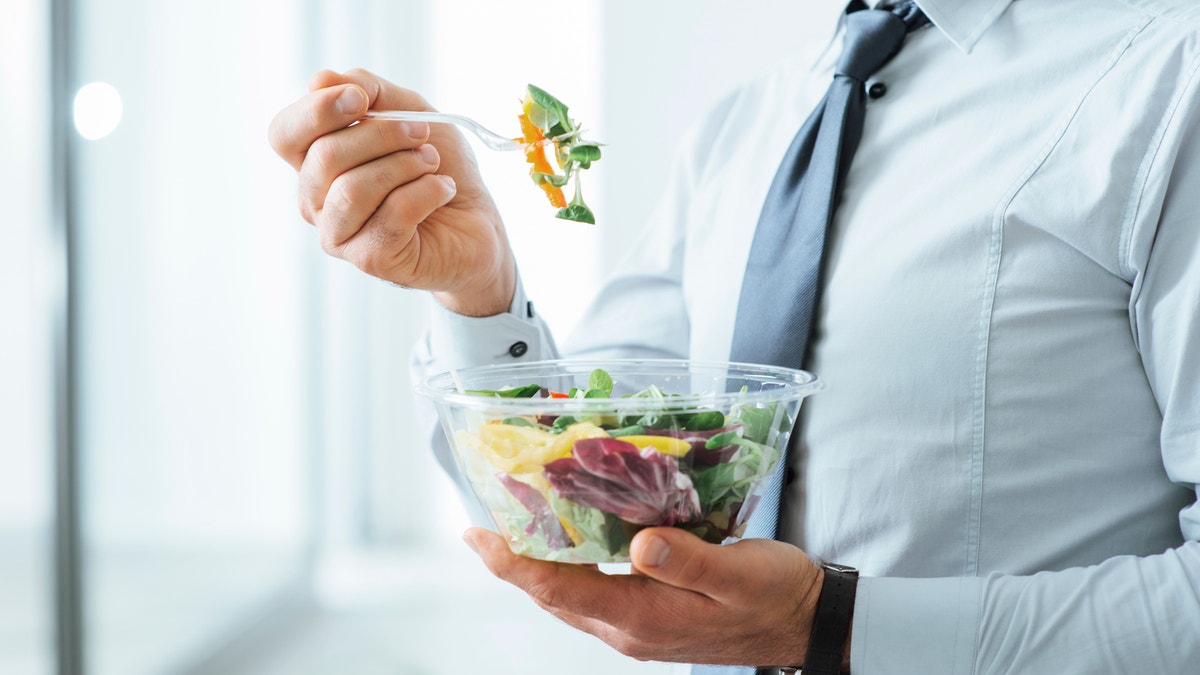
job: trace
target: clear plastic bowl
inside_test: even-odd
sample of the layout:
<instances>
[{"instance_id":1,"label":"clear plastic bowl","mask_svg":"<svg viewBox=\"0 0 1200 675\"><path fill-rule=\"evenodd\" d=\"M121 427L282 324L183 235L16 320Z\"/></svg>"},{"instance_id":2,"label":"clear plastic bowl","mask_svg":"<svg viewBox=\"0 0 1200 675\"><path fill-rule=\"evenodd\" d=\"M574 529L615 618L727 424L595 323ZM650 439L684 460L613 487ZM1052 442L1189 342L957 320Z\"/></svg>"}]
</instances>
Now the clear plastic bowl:
<instances>
[{"instance_id":1,"label":"clear plastic bowl","mask_svg":"<svg viewBox=\"0 0 1200 675\"><path fill-rule=\"evenodd\" d=\"M561 360L467 369L435 375L417 387L418 393L433 400L458 464L479 501L516 553L540 559L582 563L629 562L629 543L638 530L652 525L684 528L715 544L739 540L769 477L782 456L803 398L823 388L823 383L806 371L758 365L677 360Z\"/></svg>"}]
</instances>

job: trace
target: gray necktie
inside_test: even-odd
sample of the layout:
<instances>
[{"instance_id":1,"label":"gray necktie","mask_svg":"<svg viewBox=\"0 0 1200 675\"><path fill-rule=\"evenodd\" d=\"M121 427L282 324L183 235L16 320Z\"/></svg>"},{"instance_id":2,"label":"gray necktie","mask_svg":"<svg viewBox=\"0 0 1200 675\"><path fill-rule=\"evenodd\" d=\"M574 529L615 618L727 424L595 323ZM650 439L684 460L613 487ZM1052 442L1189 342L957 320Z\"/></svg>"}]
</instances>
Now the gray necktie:
<instances>
[{"instance_id":1,"label":"gray necktie","mask_svg":"<svg viewBox=\"0 0 1200 675\"><path fill-rule=\"evenodd\" d=\"M840 196L841 187L861 137L867 101L865 81L899 51L907 33L929 22L912 0L904 0L888 10L871 10L860 0L853 0L846 9L843 51L829 90L794 138L783 159L767 195L754 236L740 296L731 352L731 360L802 368L812 334L820 286L826 235ZM746 537L775 538L786 465L786 456L778 465L749 524ZM755 671L751 668L695 666L692 674L750 675Z\"/></svg>"}]
</instances>

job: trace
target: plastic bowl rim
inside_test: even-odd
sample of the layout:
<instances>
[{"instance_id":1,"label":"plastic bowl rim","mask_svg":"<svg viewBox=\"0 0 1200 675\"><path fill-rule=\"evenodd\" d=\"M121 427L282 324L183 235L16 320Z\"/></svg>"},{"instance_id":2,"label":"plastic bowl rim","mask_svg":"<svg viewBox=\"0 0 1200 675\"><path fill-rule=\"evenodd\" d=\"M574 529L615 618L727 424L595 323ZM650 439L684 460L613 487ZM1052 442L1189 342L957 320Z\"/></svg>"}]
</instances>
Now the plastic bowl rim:
<instances>
[{"instance_id":1,"label":"plastic bowl rim","mask_svg":"<svg viewBox=\"0 0 1200 675\"><path fill-rule=\"evenodd\" d=\"M423 378L415 388L417 393L436 402L468 408L513 411L543 411L551 408L558 412L609 410L615 412L660 409L663 401L669 400L672 408L712 407L724 408L737 404L786 401L804 398L825 388L825 382L810 371L778 366L741 362L730 362L684 359L662 359L614 358L608 359L562 358L515 364L493 364L445 371ZM485 397L433 386L432 381L450 378L508 371L517 376L523 371L544 367L603 368L605 364L622 367L697 367L772 376L785 385L779 389L751 392L730 392L672 395L669 399L629 398L624 397L575 399ZM509 384L516 386L520 384L518 380Z\"/></svg>"}]
</instances>

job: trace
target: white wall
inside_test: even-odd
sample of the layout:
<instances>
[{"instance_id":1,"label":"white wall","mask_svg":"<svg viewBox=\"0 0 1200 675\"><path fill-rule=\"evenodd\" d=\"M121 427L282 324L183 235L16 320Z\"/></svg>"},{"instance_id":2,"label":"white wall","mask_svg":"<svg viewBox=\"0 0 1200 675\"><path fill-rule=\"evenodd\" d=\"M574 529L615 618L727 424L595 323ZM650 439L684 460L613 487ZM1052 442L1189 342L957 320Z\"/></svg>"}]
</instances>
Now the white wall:
<instances>
[{"instance_id":1,"label":"white wall","mask_svg":"<svg viewBox=\"0 0 1200 675\"><path fill-rule=\"evenodd\" d=\"M601 71L603 138L611 144L601 165L605 190L602 258L618 256L624 243L640 228L654 225L645 221L664 183L669 162L683 130L704 111L738 86L804 45L825 39L844 3L839 0L760 0L734 3L722 0L618 0L603 3Z\"/></svg>"},{"instance_id":2,"label":"white wall","mask_svg":"<svg viewBox=\"0 0 1200 675\"><path fill-rule=\"evenodd\" d=\"M30 0L5 1L0 14L0 202L0 363L0 672L10 675L47 675L53 671L52 550L53 477L52 318L58 268L48 225L50 217L50 143L49 92L42 86L49 74L48 34L49 12L44 4Z\"/></svg>"}]
</instances>

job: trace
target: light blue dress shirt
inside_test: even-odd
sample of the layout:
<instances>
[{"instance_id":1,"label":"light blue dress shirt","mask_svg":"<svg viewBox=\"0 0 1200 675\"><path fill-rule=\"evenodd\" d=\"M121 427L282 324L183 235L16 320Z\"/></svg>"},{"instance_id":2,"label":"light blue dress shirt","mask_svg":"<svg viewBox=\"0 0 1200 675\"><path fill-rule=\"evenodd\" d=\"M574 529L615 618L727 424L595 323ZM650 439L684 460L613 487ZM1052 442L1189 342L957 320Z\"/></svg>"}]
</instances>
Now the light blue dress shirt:
<instances>
[{"instance_id":1,"label":"light blue dress shirt","mask_svg":"<svg viewBox=\"0 0 1200 675\"><path fill-rule=\"evenodd\" d=\"M829 387L805 403L781 536L814 556L860 568L850 661L855 675L894 673L1200 673L1200 105L1200 3L1189 0L928 0L919 2L936 26L912 34L902 53L876 75L888 94L870 102L863 136L832 231L818 329L810 366ZM732 94L696 127L675 166L669 189L564 350L566 356L661 356L727 359L741 280L760 206L788 142L826 88L840 47L837 34ZM555 357L559 351L519 290L511 314L474 320L439 311L416 357L416 373L512 359L507 347L518 340L531 347L521 360Z\"/></svg>"}]
</instances>

